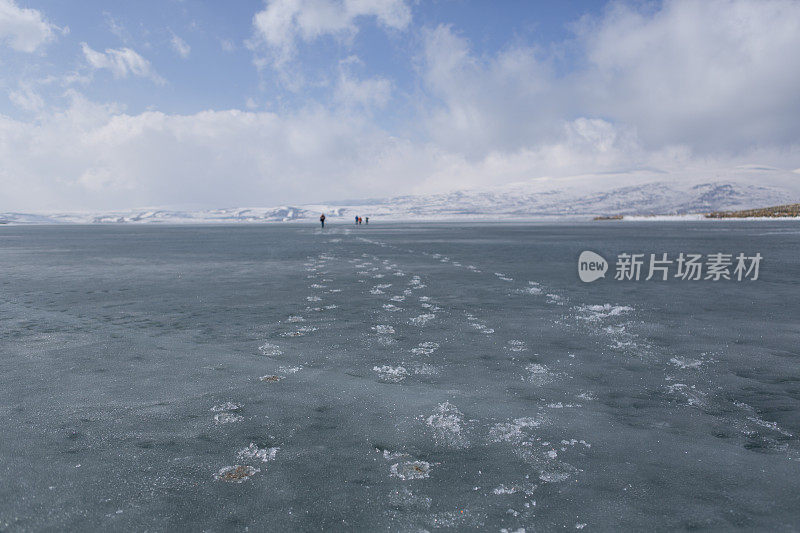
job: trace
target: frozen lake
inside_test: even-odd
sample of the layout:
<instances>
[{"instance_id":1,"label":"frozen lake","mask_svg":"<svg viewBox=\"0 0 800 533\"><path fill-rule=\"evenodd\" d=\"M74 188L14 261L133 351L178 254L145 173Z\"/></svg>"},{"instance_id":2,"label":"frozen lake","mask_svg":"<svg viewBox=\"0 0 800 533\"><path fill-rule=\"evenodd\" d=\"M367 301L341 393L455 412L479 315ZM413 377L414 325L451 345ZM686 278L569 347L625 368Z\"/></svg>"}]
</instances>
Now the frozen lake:
<instances>
[{"instance_id":1,"label":"frozen lake","mask_svg":"<svg viewBox=\"0 0 800 533\"><path fill-rule=\"evenodd\" d=\"M548 225L386 225L317 227L296 225L232 226L126 226L0 227L0 413L0 530L397 530L550 530L689 529L786 531L800 529L800 228L792 222L724 222L720 223L596 223ZM758 281L579 281L576 258L585 249L611 257L623 252L761 253L764 258Z\"/></svg>"}]
</instances>

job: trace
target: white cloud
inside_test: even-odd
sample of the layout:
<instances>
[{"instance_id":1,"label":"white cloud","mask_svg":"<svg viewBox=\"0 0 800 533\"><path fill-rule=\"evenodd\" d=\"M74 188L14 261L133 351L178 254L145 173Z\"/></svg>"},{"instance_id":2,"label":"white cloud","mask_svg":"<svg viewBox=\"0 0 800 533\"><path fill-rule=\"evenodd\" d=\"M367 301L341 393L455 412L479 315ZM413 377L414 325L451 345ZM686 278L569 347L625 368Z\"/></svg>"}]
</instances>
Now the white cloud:
<instances>
[{"instance_id":1,"label":"white cloud","mask_svg":"<svg viewBox=\"0 0 800 533\"><path fill-rule=\"evenodd\" d=\"M559 73L557 56L532 47L513 46L492 55L479 55L470 50L470 43L446 25L423 33L422 76L430 100L421 120L429 137L439 145L461 153L482 156L491 151L511 151L553 142L563 133L562 124L578 117L601 118L619 127L634 131L643 146L653 150L676 145L688 146L697 154L744 151L758 146L786 146L800 142L800 62L792 60L800 48L800 2L783 0L705 0L668 0L660 5L648 4L637 9L614 2L600 18L582 20L573 43L578 57L567 74Z\"/></svg>"},{"instance_id":2,"label":"white cloud","mask_svg":"<svg viewBox=\"0 0 800 533\"><path fill-rule=\"evenodd\" d=\"M492 186L543 177L556 181L568 176L614 172L634 182L642 169L663 172L664 179L693 173L705 180L727 177L721 170L753 162L788 169L800 167L800 63L791 59L799 47L800 3L777 0L750 2L742 0L670 1L639 11L617 3L596 19L583 21L569 45L577 57L567 68L550 50L516 44L495 52L476 52L468 39L447 25L422 31L414 92L407 105L390 106L399 90L390 79L362 72L359 59L351 57L331 66L323 105L300 97L292 106L261 96L244 104L252 111L224 110L181 115L152 112L126 115L119 106L95 104L71 92L71 105L27 122L0 116L0 181L7 204L19 209L111 208L150 205L263 205ZM256 23L263 49L291 58L297 45L326 35L343 40L358 32L357 17L370 15L387 27L407 28L409 18L384 14L373 4L327 0L292 2L269 2ZM156 77L149 62L128 48L98 52L83 44L86 59L93 68L109 69L116 77ZM39 109L41 102L21 86L9 96L20 108ZM410 119L390 132L381 125L404 113ZM379 6L404 6L399 1Z\"/></svg>"},{"instance_id":3,"label":"white cloud","mask_svg":"<svg viewBox=\"0 0 800 533\"><path fill-rule=\"evenodd\" d=\"M127 115L119 106L94 104L74 92L69 108L26 122L0 116L0 176L6 204L17 209L115 208L150 205L201 205L211 207L235 205L265 205L448 190L455 188L490 186L545 176L556 178L578 174L656 168L668 173L688 168L717 169L754 161L765 162L796 169L796 151L756 149L731 157L696 159L687 147L673 146L655 150L644 149L633 131L599 119L580 118L562 123L557 139L517 149L491 150L479 156L443 148L440 144L395 137L372 123L357 109L330 110L314 105L289 113L229 111L208 111L187 115L172 115L156 112Z\"/></svg>"},{"instance_id":4,"label":"white cloud","mask_svg":"<svg viewBox=\"0 0 800 533\"><path fill-rule=\"evenodd\" d=\"M11 102L16 106L24 111L35 112L41 111L45 105L43 98L29 85L21 82L18 89L9 91L8 96Z\"/></svg>"},{"instance_id":5,"label":"white cloud","mask_svg":"<svg viewBox=\"0 0 800 533\"><path fill-rule=\"evenodd\" d=\"M153 111L130 116L114 106L94 104L73 92L70 108L27 123L0 115L0 160L7 161L0 168L6 204L27 208L90 207L168 204L234 205L244 203L269 205L309 197L310 190L317 199L337 197L349 190L371 195L385 185L371 176L363 176L359 170L370 166L389 142L389 136L355 113L334 112L315 106L284 115L266 112L209 111L188 115L170 115Z\"/></svg>"},{"instance_id":6,"label":"white cloud","mask_svg":"<svg viewBox=\"0 0 800 533\"><path fill-rule=\"evenodd\" d=\"M334 98L337 103L346 107L359 106L365 109L379 109L386 106L392 95L393 85L391 81L382 77L376 77L360 79L351 72L349 66L355 64L361 64L360 59L355 56L351 56L340 62L340 74L334 90Z\"/></svg>"},{"instance_id":7,"label":"white cloud","mask_svg":"<svg viewBox=\"0 0 800 533\"><path fill-rule=\"evenodd\" d=\"M191 49L190 45L174 33L172 35L171 44L175 52L181 57L185 59L190 55Z\"/></svg>"},{"instance_id":8,"label":"white cloud","mask_svg":"<svg viewBox=\"0 0 800 533\"><path fill-rule=\"evenodd\" d=\"M532 145L560 134L563 120L572 101L569 89L562 86L552 73L550 65L531 48L512 48L502 51L493 57L480 58L473 54L466 39L458 35L448 25L424 32L422 80L431 99L421 121L433 141L445 148L471 154L477 157L494 150L512 150Z\"/></svg>"},{"instance_id":9,"label":"white cloud","mask_svg":"<svg viewBox=\"0 0 800 533\"><path fill-rule=\"evenodd\" d=\"M130 75L147 78L159 84L164 83L164 80L154 71L150 62L133 50L129 48L113 49L107 49L103 52L96 51L85 42L81 44L83 53L89 65L95 69L109 69L116 78L126 78Z\"/></svg>"},{"instance_id":10,"label":"white cloud","mask_svg":"<svg viewBox=\"0 0 800 533\"><path fill-rule=\"evenodd\" d=\"M108 12L104 12L103 14L106 25L109 31L120 39L124 43L128 43L133 40L132 37L123 23Z\"/></svg>"},{"instance_id":11,"label":"white cloud","mask_svg":"<svg viewBox=\"0 0 800 533\"><path fill-rule=\"evenodd\" d=\"M748 0L667 0L654 12L647 6L641 10L619 3L613 4L599 20L587 20L579 28L579 36L591 66L582 80L586 108L635 126L646 143L656 146L666 143L687 142L699 149L739 149L751 144L796 141L800 135L800 124L795 118L800 115L800 62L794 60L800 47L800 2L789 0L752 1Z\"/></svg>"},{"instance_id":12,"label":"white cloud","mask_svg":"<svg viewBox=\"0 0 800 533\"><path fill-rule=\"evenodd\" d=\"M14 50L31 53L36 51L41 46L53 40L59 28L45 20L41 12L35 9L21 8L12 0L0 0L0 42L4 41Z\"/></svg>"},{"instance_id":13,"label":"white cloud","mask_svg":"<svg viewBox=\"0 0 800 533\"><path fill-rule=\"evenodd\" d=\"M391 96L392 89L392 85L390 81L379 77L361 80L353 78L346 74L341 74L335 90L335 97L337 101L345 105L360 105L366 108L380 108L385 107Z\"/></svg>"},{"instance_id":14,"label":"white cloud","mask_svg":"<svg viewBox=\"0 0 800 533\"><path fill-rule=\"evenodd\" d=\"M277 66L283 65L295 55L297 41L310 42L324 36L332 36L338 38L350 38L358 32L356 22L359 17L374 17L378 23L387 28L403 30L411 23L411 12L404 0L269 0L264 10L257 12L253 19L255 36L250 45L253 49L264 44L270 51L273 63Z\"/></svg>"}]
</instances>

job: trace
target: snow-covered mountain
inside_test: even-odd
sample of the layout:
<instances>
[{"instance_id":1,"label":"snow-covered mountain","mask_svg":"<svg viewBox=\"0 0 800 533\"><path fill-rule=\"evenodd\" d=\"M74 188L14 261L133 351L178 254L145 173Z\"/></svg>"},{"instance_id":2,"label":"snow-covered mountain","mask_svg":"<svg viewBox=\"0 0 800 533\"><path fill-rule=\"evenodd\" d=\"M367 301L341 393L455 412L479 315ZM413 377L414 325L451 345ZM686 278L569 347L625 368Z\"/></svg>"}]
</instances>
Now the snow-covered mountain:
<instances>
[{"instance_id":1,"label":"snow-covered mountain","mask_svg":"<svg viewBox=\"0 0 800 533\"><path fill-rule=\"evenodd\" d=\"M617 214L675 214L698 213L716 210L737 210L800 202L800 174L796 171L786 171L767 167L747 166L703 176L692 173L665 173L654 170L600 175L587 175L555 179L543 178L493 188L462 190L437 194L399 196L390 198L289 206L213 209L201 210L145 209L107 212L21 213L0 213L0 222L22 224L79 223L248 223L290 221L315 221L323 211L331 221L342 220L348 221L356 215L368 216L376 220L508 219L563 216L582 217Z\"/></svg>"}]
</instances>

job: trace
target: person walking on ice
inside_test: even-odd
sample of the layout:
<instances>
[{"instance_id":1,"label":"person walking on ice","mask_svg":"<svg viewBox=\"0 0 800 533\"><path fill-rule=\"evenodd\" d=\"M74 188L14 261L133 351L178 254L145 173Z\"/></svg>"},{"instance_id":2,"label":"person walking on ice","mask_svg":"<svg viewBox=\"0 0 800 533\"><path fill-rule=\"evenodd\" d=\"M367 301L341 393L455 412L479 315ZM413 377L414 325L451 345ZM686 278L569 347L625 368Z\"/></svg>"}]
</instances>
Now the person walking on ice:
<instances>
[{"instance_id":1,"label":"person walking on ice","mask_svg":"<svg viewBox=\"0 0 800 533\"><path fill-rule=\"evenodd\" d=\"M319 219L321 224L321 228L324 229L325 221L326 218L323 212L320 217Z\"/></svg>"}]
</instances>

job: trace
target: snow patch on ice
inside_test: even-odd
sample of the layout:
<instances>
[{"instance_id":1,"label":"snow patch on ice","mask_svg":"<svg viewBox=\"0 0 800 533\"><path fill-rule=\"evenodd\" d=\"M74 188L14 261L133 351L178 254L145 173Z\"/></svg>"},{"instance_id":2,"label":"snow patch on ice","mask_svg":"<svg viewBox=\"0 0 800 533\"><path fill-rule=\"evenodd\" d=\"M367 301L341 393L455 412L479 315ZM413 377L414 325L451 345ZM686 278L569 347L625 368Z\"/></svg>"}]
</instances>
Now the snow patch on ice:
<instances>
[{"instance_id":1,"label":"snow patch on ice","mask_svg":"<svg viewBox=\"0 0 800 533\"><path fill-rule=\"evenodd\" d=\"M260 448L251 442L249 446L237 452L237 456L241 459L250 459L259 460L263 462L267 462L275 459L280 448L276 447L268 448Z\"/></svg>"},{"instance_id":2,"label":"snow patch on ice","mask_svg":"<svg viewBox=\"0 0 800 533\"><path fill-rule=\"evenodd\" d=\"M426 313L410 319L409 323L416 326L421 327L425 326L429 322L434 319L436 315L431 313Z\"/></svg>"},{"instance_id":3,"label":"snow patch on ice","mask_svg":"<svg viewBox=\"0 0 800 533\"><path fill-rule=\"evenodd\" d=\"M276 345L269 343L265 343L258 348L262 355L270 357L276 357L282 355L283 351Z\"/></svg>"},{"instance_id":4,"label":"snow patch on ice","mask_svg":"<svg viewBox=\"0 0 800 533\"><path fill-rule=\"evenodd\" d=\"M410 351L415 355L430 355L436 351L440 346L437 342L422 342L416 347Z\"/></svg>"},{"instance_id":5,"label":"snow patch on ice","mask_svg":"<svg viewBox=\"0 0 800 533\"><path fill-rule=\"evenodd\" d=\"M489 439L493 442L501 442L520 443L526 436L523 431L527 428L535 428L541 426L543 422L541 418L525 417L517 418L510 422L505 422L497 423L489 430Z\"/></svg>"},{"instance_id":6,"label":"snow patch on ice","mask_svg":"<svg viewBox=\"0 0 800 533\"><path fill-rule=\"evenodd\" d=\"M224 467L214 474L214 478L217 480L234 483L242 483L261 470L251 466L239 465L234 466L228 466Z\"/></svg>"},{"instance_id":7,"label":"snow patch on ice","mask_svg":"<svg viewBox=\"0 0 800 533\"><path fill-rule=\"evenodd\" d=\"M427 417L426 422L429 427L433 429L438 443L445 444L457 448L467 447L469 442L465 434L464 419L464 415L452 404L447 401L438 405L433 414Z\"/></svg>"},{"instance_id":8,"label":"snow patch on ice","mask_svg":"<svg viewBox=\"0 0 800 533\"><path fill-rule=\"evenodd\" d=\"M303 326L294 331L286 332L279 334L283 337L298 337L303 336L311 332L317 331L318 328L311 326Z\"/></svg>"},{"instance_id":9,"label":"snow patch on ice","mask_svg":"<svg viewBox=\"0 0 800 533\"><path fill-rule=\"evenodd\" d=\"M210 410L212 412L239 411L244 407L240 404L232 402L223 402L225 403L218 404L211 407Z\"/></svg>"},{"instance_id":10,"label":"snow patch on ice","mask_svg":"<svg viewBox=\"0 0 800 533\"><path fill-rule=\"evenodd\" d=\"M390 474L392 477L396 477L402 480L409 480L424 479L430 477L431 464L425 461L415 460L392 464L390 468Z\"/></svg>"},{"instance_id":11,"label":"snow patch on ice","mask_svg":"<svg viewBox=\"0 0 800 533\"><path fill-rule=\"evenodd\" d=\"M374 366L372 370L378 374L380 379L388 382L397 383L405 379L409 374L406 368L402 366L393 367L388 365L384 365L382 366Z\"/></svg>"},{"instance_id":12,"label":"snow patch on ice","mask_svg":"<svg viewBox=\"0 0 800 533\"><path fill-rule=\"evenodd\" d=\"M690 359L681 359L676 357L670 358L670 363L675 366L681 369L696 369L700 368L704 361L700 360Z\"/></svg>"},{"instance_id":13,"label":"snow patch on ice","mask_svg":"<svg viewBox=\"0 0 800 533\"><path fill-rule=\"evenodd\" d=\"M509 340L507 343L507 350L514 352L518 352L527 351L527 347L524 341L518 340Z\"/></svg>"},{"instance_id":14,"label":"snow patch on ice","mask_svg":"<svg viewBox=\"0 0 800 533\"><path fill-rule=\"evenodd\" d=\"M218 425L236 423L243 421L244 417L235 413L223 412L224 413L219 413L214 416L214 422Z\"/></svg>"},{"instance_id":15,"label":"snow patch on ice","mask_svg":"<svg viewBox=\"0 0 800 533\"><path fill-rule=\"evenodd\" d=\"M526 365L525 369L528 373L527 380L538 385L542 385L551 381L556 376L546 366L536 363L531 363Z\"/></svg>"},{"instance_id":16,"label":"snow patch on ice","mask_svg":"<svg viewBox=\"0 0 800 533\"><path fill-rule=\"evenodd\" d=\"M440 371L438 367L428 364L423 363L421 364L413 364L413 371L415 375L431 376L439 374Z\"/></svg>"},{"instance_id":17,"label":"snow patch on ice","mask_svg":"<svg viewBox=\"0 0 800 533\"><path fill-rule=\"evenodd\" d=\"M614 305L608 303L601 305L584 305L576 307L577 313L576 318L591 322L598 322L606 318L619 316L633 311L633 308L629 306L619 305Z\"/></svg>"}]
</instances>

